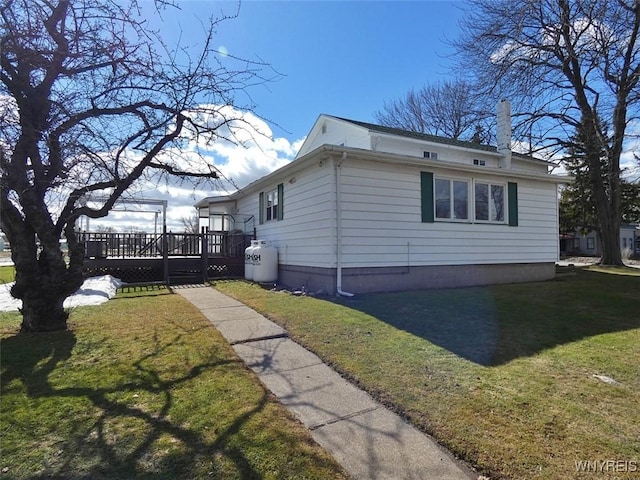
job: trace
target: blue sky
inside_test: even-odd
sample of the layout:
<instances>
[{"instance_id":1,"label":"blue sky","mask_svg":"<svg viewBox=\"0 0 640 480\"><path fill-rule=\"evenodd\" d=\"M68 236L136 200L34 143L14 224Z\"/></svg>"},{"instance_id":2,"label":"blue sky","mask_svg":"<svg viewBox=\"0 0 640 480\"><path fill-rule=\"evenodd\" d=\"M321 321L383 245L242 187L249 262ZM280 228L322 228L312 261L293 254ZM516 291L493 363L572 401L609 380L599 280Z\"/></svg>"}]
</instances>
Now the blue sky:
<instances>
[{"instance_id":1,"label":"blue sky","mask_svg":"<svg viewBox=\"0 0 640 480\"><path fill-rule=\"evenodd\" d=\"M318 115L324 113L365 121L373 121L373 112L382 107L384 101L402 96L408 89L451 76L451 52L444 39L456 37L463 4L459 1L415 1L407 2L385 1L370 2L358 1L246 1L241 3L239 16L220 25L215 43L233 55L250 59L261 58L284 76L278 81L249 90L257 106L256 112L283 128L272 125L274 135L283 136L292 141L299 139L309 131ZM191 33L201 37L199 20L220 12L233 13L238 3L194 0L183 0L179 2L182 12L170 21L181 26L182 41L189 41ZM177 37L179 30L165 25L161 33L170 42Z\"/></svg>"},{"instance_id":2,"label":"blue sky","mask_svg":"<svg viewBox=\"0 0 640 480\"><path fill-rule=\"evenodd\" d=\"M262 138L255 144L251 142L244 148L222 143L207 148L215 165L240 188L293 160L302 141L319 115L323 113L364 121L374 121L374 112L382 108L384 101L397 98L409 90L453 75L452 52L445 40L457 38L458 20L462 15L463 1L248 1L241 2L238 17L219 24L213 47L231 55L252 60L261 59L282 75L278 81L252 87L248 92L257 114L268 122L252 117L251 121L271 139ZM203 0L177 0L181 10L170 9L161 23L155 25L169 48L179 44L201 48L207 19L238 11L238 3ZM193 215L193 205L204 197L229 193L233 188L226 190L193 189L183 185L161 185L147 184L134 193L140 197L169 199L168 223L173 232L181 229L180 218ZM140 228L153 231L153 215L113 212L108 219L92 220L92 226L115 223L119 229ZM154 8L151 0L143 0L143 10ZM237 103L240 107L249 101L239 95Z\"/></svg>"},{"instance_id":3,"label":"blue sky","mask_svg":"<svg viewBox=\"0 0 640 480\"><path fill-rule=\"evenodd\" d=\"M454 77L465 79L464 69L457 65L448 40L456 40L460 34L459 23L468 7L462 0L384 1L269 1L247 0L239 2L204 0L176 0L180 10L169 9L162 24L155 24L169 49L179 43L201 49L208 19L238 13L238 17L219 23L213 47L236 57L264 61L282 75L279 80L249 88L250 99L239 95L236 105L255 104L254 112L260 117L246 117L256 130L267 134L241 148L220 142L204 149L222 173L234 181L225 188L214 187L194 189L180 185L145 185L135 194L149 198L169 199L169 225L175 231L180 229L180 218L193 215L193 205L204 197L229 193L290 162L318 116L323 113L374 123L374 112L382 108L385 101L399 98L410 89ZM145 217L128 216L126 220L115 213L124 229L129 225L140 226ZM637 148L637 142L622 155L623 166L634 167L633 153ZM141 0L143 14L153 8L153 0ZM225 56L221 54L218 59L224 64Z\"/></svg>"}]
</instances>

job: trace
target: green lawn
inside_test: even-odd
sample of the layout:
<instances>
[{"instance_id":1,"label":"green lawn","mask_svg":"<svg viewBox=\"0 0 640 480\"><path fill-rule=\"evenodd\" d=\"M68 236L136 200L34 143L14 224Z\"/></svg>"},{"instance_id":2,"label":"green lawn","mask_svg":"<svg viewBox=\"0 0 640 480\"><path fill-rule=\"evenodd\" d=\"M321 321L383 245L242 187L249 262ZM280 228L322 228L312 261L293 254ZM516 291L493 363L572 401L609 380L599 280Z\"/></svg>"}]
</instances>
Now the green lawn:
<instances>
[{"instance_id":1,"label":"green lawn","mask_svg":"<svg viewBox=\"0 0 640 480\"><path fill-rule=\"evenodd\" d=\"M581 271L547 282L486 287L367 295L336 302L269 291L242 281L216 283L216 288L244 302L288 329L292 337L318 354L328 363L436 438L455 453L492 478L532 479L611 478L630 478L638 472L607 471L596 474L577 471L576 461L623 461L629 470L640 469L640 322L640 270L625 269L621 272L614 271ZM611 386L593 375L609 376L617 382Z\"/></svg>"},{"instance_id":2,"label":"green lawn","mask_svg":"<svg viewBox=\"0 0 640 480\"><path fill-rule=\"evenodd\" d=\"M121 295L101 306L77 308L70 316L70 331L52 334L18 335L20 317L14 313L0 314L1 391L2 407L0 419L1 451L0 469L4 478L89 478L94 479L155 478L321 479L346 478L339 466L313 442L308 432L267 392L219 334L200 313L180 296L160 290L155 292Z\"/></svg>"},{"instance_id":3,"label":"green lawn","mask_svg":"<svg viewBox=\"0 0 640 480\"><path fill-rule=\"evenodd\" d=\"M0 284L4 284L6 283L13 282L15 279L15 268L12 266L0 266Z\"/></svg>"}]
</instances>

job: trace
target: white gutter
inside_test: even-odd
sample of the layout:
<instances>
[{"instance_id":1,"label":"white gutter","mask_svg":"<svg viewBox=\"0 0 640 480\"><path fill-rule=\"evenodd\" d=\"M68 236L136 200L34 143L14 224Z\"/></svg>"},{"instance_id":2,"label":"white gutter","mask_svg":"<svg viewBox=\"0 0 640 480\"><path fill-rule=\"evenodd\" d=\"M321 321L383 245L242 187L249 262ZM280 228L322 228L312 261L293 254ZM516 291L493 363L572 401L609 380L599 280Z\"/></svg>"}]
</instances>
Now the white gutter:
<instances>
[{"instance_id":1,"label":"white gutter","mask_svg":"<svg viewBox=\"0 0 640 480\"><path fill-rule=\"evenodd\" d=\"M509 170L451 162L436 161L410 155L376 151L333 145L325 144L304 155L295 159L286 165L275 171L260 178L227 196L229 200L234 200L258 191L266 185L272 184L287 176L292 176L305 168L310 164L333 154L338 153L348 152L351 158L355 158L392 164L397 164L411 166L417 166L421 168L444 168L468 173L479 172L486 174L494 174L505 177L522 178L558 183L562 184L573 180L573 177L534 173L513 169ZM442 144L443 147L466 150L470 149ZM485 152L494 156L500 156L495 152Z\"/></svg>"},{"instance_id":2,"label":"white gutter","mask_svg":"<svg viewBox=\"0 0 640 480\"><path fill-rule=\"evenodd\" d=\"M336 194L336 207L335 211L336 219L336 270L337 294L346 297L353 297L354 294L342 290L342 252L341 239L342 235L341 208L341 190L340 171L342 164L347 159L347 152L343 150L341 159L334 163L335 170Z\"/></svg>"},{"instance_id":3,"label":"white gutter","mask_svg":"<svg viewBox=\"0 0 640 480\"><path fill-rule=\"evenodd\" d=\"M316 150L320 152L334 153L340 153L347 151L351 158L373 161L378 161L389 164L411 166L416 166L422 168L432 168L445 169L469 173L481 172L486 175L493 174L504 177L536 180L562 184L573 180L573 177L556 175L545 173L544 174L514 169L506 169L493 167L475 166L463 163L447 162L436 160L431 160L409 155L367 150L366 149L348 148L330 145L324 145Z\"/></svg>"}]
</instances>

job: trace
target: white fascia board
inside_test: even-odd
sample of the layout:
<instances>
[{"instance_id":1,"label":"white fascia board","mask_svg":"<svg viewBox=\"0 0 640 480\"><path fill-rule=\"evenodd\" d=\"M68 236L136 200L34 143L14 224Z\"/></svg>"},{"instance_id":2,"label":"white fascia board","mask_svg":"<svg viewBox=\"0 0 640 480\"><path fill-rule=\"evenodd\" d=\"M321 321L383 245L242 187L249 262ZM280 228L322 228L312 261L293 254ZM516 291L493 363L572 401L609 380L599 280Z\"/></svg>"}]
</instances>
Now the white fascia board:
<instances>
[{"instance_id":1,"label":"white fascia board","mask_svg":"<svg viewBox=\"0 0 640 480\"><path fill-rule=\"evenodd\" d=\"M511 178L519 178L536 180L559 184L567 183L573 180L573 177L548 174L540 174L509 169L505 169L482 166L476 166L421 158L413 156L402 155L368 150L334 146L324 146L320 148L325 152L337 154L347 153L347 161L350 156L354 158L365 160L370 160L392 164L413 166L421 168L432 168L463 172L493 175Z\"/></svg>"},{"instance_id":2,"label":"white fascia board","mask_svg":"<svg viewBox=\"0 0 640 480\"><path fill-rule=\"evenodd\" d=\"M307 151L310 145L317 139L321 132L322 127L328 122L334 124L340 124L350 128L356 128L367 131L364 127L353 124L340 118L325 114L320 114L307 135L296 156L295 159L300 158L305 155L309 154L312 150ZM305 152L302 156L299 152Z\"/></svg>"},{"instance_id":3,"label":"white fascia board","mask_svg":"<svg viewBox=\"0 0 640 480\"><path fill-rule=\"evenodd\" d=\"M539 174L515 170L476 166L431 160L413 156L403 155L333 145L322 145L301 157L294 159L290 163L271 173L264 176L226 197L216 197L220 201L237 199L272 186L276 183L283 182L286 177L291 176L304 169L314 162L333 156L341 156L345 151L347 155L347 162L349 157L391 164L413 166L421 168L434 168L462 172L501 176L511 178L519 178L539 180L558 184L569 183L573 181L573 177L548 174Z\"/></svg>"},{"instance_id":4,"label":"white fascia board","mask_svg":"<svg viewBox=\"0 0 640 480\"><path fill-rule=\"evenodd\" d=\"M384 137L389 139L400 140L411 144L434 147L444 150L464 151L480 155L487 155L496 158L502 158L502 155L496 151L487 150L457 145L450 144L442 142L433 141L401 136L370 129L368 131L371 136ZM525 161L540 164L544 164L550 166L554 166L555 164L546 160L530 156L514 151L512 151L514 158L520 161Z\"/></svg>"},{"instance_id":5,"label":"white fascia board","mask_svg":"<svg viewBox=\"0 0 640 480\"><path fill-rule=\"evenodd\" d=\"M317 118L308 134L307 134L294 159L300 158L300 152L303 152L308 149L308 145L314 141L317 136L320 129L322 122L328 117L324 114L320 114Z\"/></svg>"},{"instance_id":6,"label":"white fascia board","mask_svg":"<svg viewBox=\"0 0 640 480\"><path fill-rule=\"evenodd\" d=\"M451 150L470 152L478 154L484 154L498 158L502 156L499 153L488 150L477 149L435 141L425 140L397 135L392 134L369 129L369 132L372 136L383 137L390 139L399 140L411 144L423 146L437 147L438 149Z\"/></svg>"},{"instance_id":7,"label":"white fascia board","mask_svg":"<svg viewBox=\"0 0 640 480\"><path fill-rule=\"evenodd\" d=\"M196 208L203 208L207 206L212 203L219 203L226 202L232 200L232 194L229 195L209 197L206 197L198 202L193 206Z\"/></svg>"}]
</instances>

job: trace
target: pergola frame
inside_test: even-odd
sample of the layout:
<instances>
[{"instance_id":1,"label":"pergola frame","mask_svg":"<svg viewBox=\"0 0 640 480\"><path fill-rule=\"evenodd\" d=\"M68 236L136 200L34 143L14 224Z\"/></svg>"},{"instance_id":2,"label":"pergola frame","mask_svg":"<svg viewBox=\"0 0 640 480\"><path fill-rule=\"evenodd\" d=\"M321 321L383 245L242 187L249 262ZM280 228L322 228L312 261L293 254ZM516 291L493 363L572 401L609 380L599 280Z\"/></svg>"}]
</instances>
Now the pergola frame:
<instances>
[{"instance_id":1,"label":"pergola frame","mask_svg":"<svg viewBox=\"0 0 640 480\"><path fill-rule=\"evenodd\" d=\"M162 206L162 243L163 253L164 279L165 283L169 284L169 270L168 247L167 228L166 215L168 204L168 200L156 199L142 199L135 198L131 199L117 199L114 205L123 204L152 205L157 205ZM95 196L92 195L87 198L86 202L106 202L108 198L107 197Z\"/></svg>"}]
</instances>

